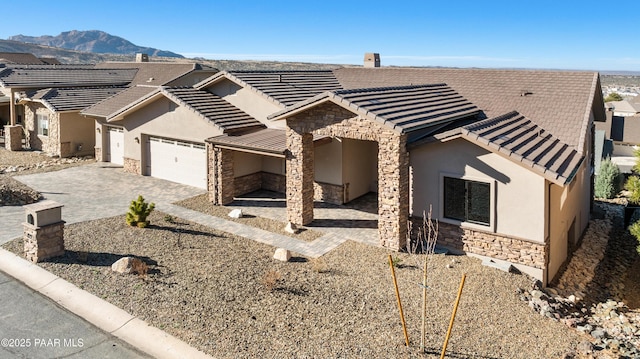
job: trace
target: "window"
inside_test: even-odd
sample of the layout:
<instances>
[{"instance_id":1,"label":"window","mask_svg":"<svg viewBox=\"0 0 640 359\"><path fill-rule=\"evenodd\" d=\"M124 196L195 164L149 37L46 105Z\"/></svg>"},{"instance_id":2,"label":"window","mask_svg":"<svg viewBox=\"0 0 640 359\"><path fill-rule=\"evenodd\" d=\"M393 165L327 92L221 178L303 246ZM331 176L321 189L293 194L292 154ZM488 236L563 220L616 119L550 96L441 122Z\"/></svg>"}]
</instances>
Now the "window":
<instances>
[{"instance_id":1,"label":"window","mask_svg":"<svg viewBox=\"0 0 640 359\"><path fill-rule=\"evenodd\" d=\"M466 180L458 178L444 177L444 217L462 221L490 226L491 187L489 183Z\"/></svg>"},{"instance_id":2,"label":"window","mask_svg":"<svg viewBox=\"0 0 640 359\"><path fill-rule=\"evenodd\" d=\"M47 115L39 114L38 114L36 119L37 121L37 131L38 135L47 136L48 136L49 121Z\"/></svg>"}]
</instances>

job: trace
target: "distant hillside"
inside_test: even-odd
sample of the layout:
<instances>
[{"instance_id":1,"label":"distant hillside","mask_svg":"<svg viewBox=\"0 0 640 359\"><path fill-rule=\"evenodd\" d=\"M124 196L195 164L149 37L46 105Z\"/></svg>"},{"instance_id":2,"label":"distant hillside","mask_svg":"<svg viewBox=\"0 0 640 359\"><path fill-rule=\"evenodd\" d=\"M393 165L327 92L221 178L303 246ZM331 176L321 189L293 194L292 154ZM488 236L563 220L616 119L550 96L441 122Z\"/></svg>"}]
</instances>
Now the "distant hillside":
<instances>
[{"instance_id":1,"label":"distant hillside","mask_svg":"<svg viewBox=\"0 0 640 359\"><path fill-rule=\"evenodd\" d=\"M85 52L98 53L104 53L128 55L132 55L138 53L145 53L151 56L168 57L183 58L183 56L174 52L161 50L153 48L138 46L123 38L111 35L105 32L96 30L83 31L71 30L73 31L63 32L56 36L46 35L36 37L32 36L19 35L11 36L8 40L61 48Z\"/></svg>"},{"instance_id":2,"label":"distant hillside","mask_svg":"<svg viewBox=\"0 0 640 359\"><path fill-rule=\"evenodd\" d=\"M55 47L38 45L15 41L7 40L0 40L0 52L32 53L37 57L54 57L64 64L92 64L109 61L135 61L135 55L107 54L100 54L63 49ZM219 60L212 60L201 58L192 59L150 56L150 62L197 62L203 64L208 65L220 70L326 70L340 67L340 65L295 62L259 61Z\"/></svg>"}]
</instances>

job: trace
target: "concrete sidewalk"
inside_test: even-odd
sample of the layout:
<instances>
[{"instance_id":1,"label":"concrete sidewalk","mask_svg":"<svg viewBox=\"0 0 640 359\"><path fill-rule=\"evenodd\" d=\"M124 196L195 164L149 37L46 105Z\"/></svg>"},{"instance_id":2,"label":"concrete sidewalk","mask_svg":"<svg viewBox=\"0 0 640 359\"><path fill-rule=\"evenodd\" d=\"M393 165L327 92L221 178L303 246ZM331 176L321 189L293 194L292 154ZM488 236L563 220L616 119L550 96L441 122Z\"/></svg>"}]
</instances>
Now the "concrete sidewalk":
<instances>
[{"instance_id":1,"label":"concrete sidewalk","mask_svg":"<svg viewBox=\"0 0 640 359\"><path fill-rule=\"evenodd\" d=\"M0 249L0 297L3 304L0 308L0 338L1 342L0 357L31 358L56 358L70 356L104 358L144 358L150 356L156 358L212 358L184 342L154 327L107 302L85 291L41 268L5 250ZM15 281L23 283L37 293L33 293Z\"/></svg>"}]
</instances>

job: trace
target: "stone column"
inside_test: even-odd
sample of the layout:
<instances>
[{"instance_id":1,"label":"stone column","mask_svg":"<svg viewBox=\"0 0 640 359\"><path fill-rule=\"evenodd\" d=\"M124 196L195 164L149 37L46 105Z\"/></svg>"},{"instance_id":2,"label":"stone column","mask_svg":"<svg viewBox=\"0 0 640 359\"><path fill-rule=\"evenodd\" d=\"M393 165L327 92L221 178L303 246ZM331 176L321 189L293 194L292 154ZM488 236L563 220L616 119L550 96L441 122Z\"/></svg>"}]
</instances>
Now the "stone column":
<instances>
[{"instance_id":1,"label":"stone column","mask_svg":"<svg viewBox=\"0 0 640 359\"><path fill-rule=\"evenodd\" d=\"M305 225L313 221L314 178L313 163L313 135L310 133L299 133L287 127L286 131L287 137L287 147L289 151L286 158L286 179L287 213L288 221L297 225Z\"/></svg>"},{"instance_id":2,"label":"stone column","mask_svg":"<svg viewBox=\"0 0 640 359\"><path fill-rule=\"evenodd\" d=\"M23 129L21 125L7 125L4 127L5 131L5 148L10 151L18 151L22 150L22 137Z\"/></svg>"},{"instance_id":3,"label":"stone column","mask_svg":"<svg viewBox=\"0 0 640 359\"><path fill-rule=\"evenodd\" d=\"M215 147L213 151L214 153L214 182L213 186L214 188L214 195L213 202L217 205L225 205L231 203L234 199L234 179L233 156L233 152L234 151Z\"/></svg>"},{"instance_id":4,"label":"stone column","mask_svg":"<svg viewBox=\"0 0 640 359\"><path fill-rule=\"evenodd\" d=\"M407 243L407 229L409 206L409 160L406 148L406 135L390 134L381 134L379 143L378 160L378 178L379 182L378 201L379 218L378 223L378 230L381 245L394 250L399 250L405 248Z\"/></svg>"}]
</instances>

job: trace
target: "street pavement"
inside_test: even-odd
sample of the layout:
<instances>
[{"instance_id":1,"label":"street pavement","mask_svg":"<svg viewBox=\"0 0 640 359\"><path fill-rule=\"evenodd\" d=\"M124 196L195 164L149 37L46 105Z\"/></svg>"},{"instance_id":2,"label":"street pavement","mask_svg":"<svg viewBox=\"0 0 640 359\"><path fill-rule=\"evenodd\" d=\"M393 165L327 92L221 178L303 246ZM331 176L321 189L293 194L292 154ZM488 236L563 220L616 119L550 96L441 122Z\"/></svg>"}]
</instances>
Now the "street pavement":
<instances>
[{"instance_id":1,"label":"street pavement","mask_svg":"<svg viewBox=\"0 0 640 359\"><path fill-rule=\"evenodd\" d=\"M49 358L146 358L150 357L111 335L104 332L82 319L60 307L47 298L2 272L0 272L0 310L0 358L28 358L32 359Z\"/></svg>"}]
</instances>

